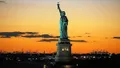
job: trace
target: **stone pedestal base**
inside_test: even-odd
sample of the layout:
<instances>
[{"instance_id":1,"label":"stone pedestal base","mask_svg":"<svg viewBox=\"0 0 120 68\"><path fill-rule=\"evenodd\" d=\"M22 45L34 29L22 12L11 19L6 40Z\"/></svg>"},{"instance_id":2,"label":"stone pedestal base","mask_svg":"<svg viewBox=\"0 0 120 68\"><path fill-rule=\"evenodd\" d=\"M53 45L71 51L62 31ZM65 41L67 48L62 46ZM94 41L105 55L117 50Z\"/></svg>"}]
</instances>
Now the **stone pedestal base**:
<instances>
[{"instance_id":1,"label":"stone pedestal base","mask_svg":"<svg viewBox=\"0 0 120 68\"><path fill-rule=\"evenodd\" d=\"M55 61L58 62L70 62L72 60L71 53L71 48L72 44L70 44L69 40L59 40L58 44L57 45L57 53L55 57Z\"/></svg>"}]
</instances>

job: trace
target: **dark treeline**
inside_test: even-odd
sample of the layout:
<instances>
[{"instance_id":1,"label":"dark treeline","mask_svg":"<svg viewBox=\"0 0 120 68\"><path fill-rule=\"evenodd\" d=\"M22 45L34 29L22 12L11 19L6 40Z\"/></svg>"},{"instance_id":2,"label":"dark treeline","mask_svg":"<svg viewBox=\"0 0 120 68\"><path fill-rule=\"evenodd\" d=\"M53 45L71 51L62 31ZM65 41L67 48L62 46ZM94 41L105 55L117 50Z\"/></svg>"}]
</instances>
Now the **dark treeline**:
<instances>
[{"instance_id":1,"label":"dark treeline","mask_svg":"<svg viewBox=\"0 0 120 68\"><path fill-rule=\"evenodd\" d=\"M54 60L55 58L56 53L47 53L43 52L45 53L41 53L31 52L33 53L28 52L24 53L25 52L0 52L0 62L3 61L20 61L18 62L23 61L37 61L50 60ZM103 52L99 51L94 51L94 52L83 54L72 54L72 58L75 60L91 60L95 59L93 60L98 59L98 60L101 59L115 59L119 60L120 58L120 54L116 54L112 53L112 54L108 52L104 52L103 50Z\"/></svg>"},{"instance_id":2,"label":"dark treeline","mask_svg":"<svg viewBox=\"0 0 120 68\"><path fill-rule=\"evenodd\" d=\"M48 66L52 68L51 66L54 66L55 62L54 59L55 61L55 57L56 53L48 53L50 54L43 52L45 53L41 53L33 52L32 53L28 52L24 53L24 52L0 52L0 63L2 66L0 68L43 68L45 63ZM71 64L73 64L78 68L109 68L113 67L111 68L116 68L116 66L119 66L120 68L120 54L116 54L103 51L94 51L94 52L83 54L72 54L72 56L73 60Z\"/></svg>"}]
</instances>

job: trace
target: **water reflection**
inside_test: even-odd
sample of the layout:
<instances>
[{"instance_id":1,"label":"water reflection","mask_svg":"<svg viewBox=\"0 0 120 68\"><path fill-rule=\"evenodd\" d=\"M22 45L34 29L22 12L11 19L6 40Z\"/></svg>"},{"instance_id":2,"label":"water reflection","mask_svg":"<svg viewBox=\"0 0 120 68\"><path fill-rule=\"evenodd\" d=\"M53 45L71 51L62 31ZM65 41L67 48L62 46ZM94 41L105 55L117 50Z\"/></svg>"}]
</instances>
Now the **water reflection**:
<instances>
[{"instance_id":1,"label":"water reflection","mask_svg":"<svg viewBox=\"0 0 120 68\"><path fill-rule=\"evenodd\" d=\"M70 65L59 65L51 67L51 65L49 66L50 65L45 65L44 63L43 68L76 68L76 66Z\"/></svg>"},{"instance_id":2,"label":"water reflection","mask_svg":"<svg viewBox=\"0 0 120 68\"><path fill-rule=\"evenodd\" d=\"M65 65L61 68L76 68L74 66L70 65Z\"/></svg>"},{"instance_id":3,"label":"water reflection","mask_svg":"<svg viewBox=\"0 0 120 68\"><path fill-rule=\"evenodd\" d=\"M70 65L64 65L64 68L72 68L72 66Z\"/></svg>"}]
</instances>

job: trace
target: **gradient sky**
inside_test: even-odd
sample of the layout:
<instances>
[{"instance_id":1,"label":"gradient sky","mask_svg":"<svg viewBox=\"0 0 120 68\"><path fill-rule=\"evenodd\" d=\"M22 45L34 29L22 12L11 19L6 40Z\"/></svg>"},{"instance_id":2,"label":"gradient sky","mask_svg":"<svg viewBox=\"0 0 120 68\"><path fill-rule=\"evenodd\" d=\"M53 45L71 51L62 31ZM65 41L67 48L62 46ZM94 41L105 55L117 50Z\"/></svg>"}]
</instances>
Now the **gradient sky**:
<instances>
[{"instance_id":1,"label":"gradient sky","mask_svg":"<svg viewBox=\"0 0 120 68\"><path fill-rule=\"evenodd\" d=\"M80 40L85 40L88 42L72 42L73 46L72 47L72 52L75 53L86 53L90 52L94 50L105 50L111 53L120 53L120 38L112 38L115 37L120 37L120 0L0 0L1 1L5 1L5 3L1 2L0 3L0 32L11 32L15 31L26 32L39 32L39 34L48 34L56 36L60 35L59 34L59 17L60 19L59 13L57 9L56 3L59 1L60 1L61 9L65 11L68 18L69 19L68 34L71 38L69 39ZM9 51L21 51L22 49L25 51L34 51L45 52L43 51L50 52L55 52L56 50L56 43L58 42L36 42L44 38L29 38L17 37L13 37L11 38L0 38L0 50ZM77 37L80 36L82 37Z\"/></svg>"}]
</instances>

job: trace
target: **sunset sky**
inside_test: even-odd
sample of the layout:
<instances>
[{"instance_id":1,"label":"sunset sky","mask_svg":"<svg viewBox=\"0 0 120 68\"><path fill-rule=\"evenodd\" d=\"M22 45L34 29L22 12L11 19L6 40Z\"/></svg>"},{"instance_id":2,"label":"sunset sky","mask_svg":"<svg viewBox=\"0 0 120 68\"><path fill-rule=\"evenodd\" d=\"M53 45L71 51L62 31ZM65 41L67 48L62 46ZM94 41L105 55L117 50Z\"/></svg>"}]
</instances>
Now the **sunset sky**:
<instances>
[{"instance_id":1,"label":"sunset sky","mask_svg":"<svg viewBox=\"0 0 120 68\"><path fill-rule=\"evenodd\" d=\"M57 2L60 1L60 5L62 10L66 11L66 15L69 19L68 30L69 39L73 40L72 42L71 40L72 46L72 53L88 53L94 50L103 50L107 51L111 53L120 53L120 0L0 0L0 50L5 51L11 51L9 52L16 51L21 51L21 50L34 52L33 51L43 52L45 51L48 53L54 52L56 51L56 47L57 41L53 40L55 39L59 39L56 37L59 36L59 22L60 16L57 7ZM47 41L50 40L52 41Z\"/></svg>"}]
</instances>

